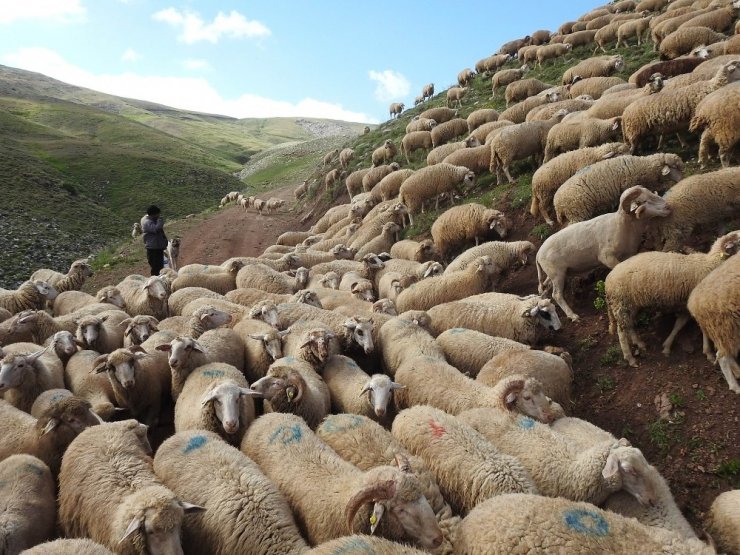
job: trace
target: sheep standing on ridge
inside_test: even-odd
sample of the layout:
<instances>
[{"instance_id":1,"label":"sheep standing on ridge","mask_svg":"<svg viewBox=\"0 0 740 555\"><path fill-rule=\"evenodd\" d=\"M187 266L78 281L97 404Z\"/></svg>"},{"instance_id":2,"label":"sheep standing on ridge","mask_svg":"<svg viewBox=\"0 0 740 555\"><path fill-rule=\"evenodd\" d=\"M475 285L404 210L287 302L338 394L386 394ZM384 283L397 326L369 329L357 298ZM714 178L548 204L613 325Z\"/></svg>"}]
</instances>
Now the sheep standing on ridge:
<instances>
[{"instance_id":1,"label":"sheep standing on ridge","mask_svg":"<svg viewBox=\"0 0 740 555\"><path fill-rule=\"evenodd\" d=\"M392 103L389 108L389 114L391 119L399 117L405 108L405 105L402 103Z\"/></svg>"},{"instance_id":2,"label":"sheep standing on ridge","mask_svg":"<svg viewBox=\"0 0 740 555\"><path fill-rule=\"evenodd\" d=\"M458 108L462 106L462 100L466 95L469 89L468 87L450 87L447 92L447 107L452 107L456 105Z\"/></svg>"},{"instance_id":3,"label":"sheep standing on ridge","mask_svg":"<svg viewBox=\"0 0 740 555\"><path fill-rule=\"evenodd\" d=\"M397 154L397 148L391 139L387 139L382 146L374 150L371 157L373 166L378 166L382 163L390 163Z\"/></svg>"},{"instance_id":4,"label":"sheep standing on ridge","mask_svg":"<svg viewBox=\"0 0 740 555\"><path fill-rule=\"evenodd\" d=\"M340 152L339 157L340 166L342 169L346 169L353 158L355 153L353 149L349 148L345 148Z\"/></svg>"},{"instance_id":5,"label":"sheep standing on ridge","mask_svg":"<svg viewBox=\"0 0 740 555\"><path fill-rule=\"evenodd\" d=\"M615 72L619 72L626 66L622 56L616 56L602 56L590 58L582 61L565 71L562 77L562 84L565 85L571 84L576 76L583 79L592 77L603 76L608 76Z\"/></svg>"},{"instance_id":6,"label":"sheep standing on ridge","mask_svg":"<svg viewBox=\"0 0 740 555\"><path fill-rule=\"evenodd\" d=\"M424 86L422 90L422 95L424 99L424 100L431 99L434 94L434 89L435 91L434 85L433 83L429 83Z\"/></svg>"},{"instance_id":7,"label":"sheep standing on ridge","mask_svg":"<svg viewBox=\"0 0 740 555\"><path fill-rule=\"evenodd\" d=\"M526 63L517 69L513 69L501 70L494 74L492 78L492 96L495 96L497 87L506 86L518 80L522 79L525 74L529 71L529 66Z\"/></svg>"},{"instance_id":8,"label":"sheep standing on ridge","mask_svg":"<svg viewBox=\"0 0 740 555\"><path fill-rule=\"evenodd\" d=\"M431 228L431 233L435 246L442 256L449 257L453 249L458 248L470 241L475 241L475 246L479 245L481 240L489 236L494 230L501 238L505 238L511 223L503 213L476 203L470 203L451 208L437 218Z\"/></svg>"},{"instance_id":9,"label":"sheep standing on ridge","mask_svg":"<svg viewBox=\"0 0 740 555\"><path fill-rule=\"evenodd\" d=\"M469 68L465 68L458 73L457 77L457 81L460 87L466 87L474 78L476 74L473 70Z\"/></svg>"},{"instance_id":10,"label":"sheep standing on ridge","mask_svg":"<svg viewBox=\"0 0 740 555\"><path fill-rule=\"evenodd\" d=\"M433 144L430 131L414 131L403 136L400 149L406 158L408 164L410 164L409 154L418 149L432 150Z\"/></svg>"},{"instance_id":11,"label":"sheep standing on ridge","mask_svg":"<svg viewBox=\"0 0 740 555\"><path fill-rule=\"evenodd\" d=\"M399 200L406 206L411 223L413 224L413 215L423 212L423 202L429 200L436 199L436 209L439 209L439 196L444 193L455 192L462 194L474 184L475 174L462 166L454 166L449 164L442 163L429 167L421 168L403 182L399 192Z\"/></svg>"}]
</instances>

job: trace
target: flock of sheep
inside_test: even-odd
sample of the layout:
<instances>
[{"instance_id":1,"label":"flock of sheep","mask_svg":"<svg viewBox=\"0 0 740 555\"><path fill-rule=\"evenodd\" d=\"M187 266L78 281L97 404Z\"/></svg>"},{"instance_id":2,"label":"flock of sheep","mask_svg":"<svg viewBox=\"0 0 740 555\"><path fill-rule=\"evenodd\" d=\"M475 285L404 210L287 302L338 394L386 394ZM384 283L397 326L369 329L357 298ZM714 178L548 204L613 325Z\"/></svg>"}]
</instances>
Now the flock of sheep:
<instances>
[{"instance_id":1,"label":"flock of sheep","mask_svg":"<svg viewBox=\"0 0 740 555\"><path fill-rule=\"evenodd\" d=\"M701 540L680 512L665 480L639 449L584 420L569 416L573 375L569 353L544 343L561 328L557 305L572 321L579 318L564 298L566 277L606 266L611 270L605 283L609 323L630 366L647 347L635 330L636 313L645 306L676 313L676 325L662 346L665 354L691 316L704 332L704 353L718 364L731 390L739 394L740 231L720 235L707 253L675 253L694 232L736 220L740 212L740 170L732 164L740 133L740 56L735 35L726 37L739 7L726 0L623 0L591 11L552 34L543 30L511 43L458 75L459 85L447 92L448 106L428 109L409 123L400 145L385 139L372 154L372 167L350 171L355 152L349 148L326 153L326 188L345 184L352 201L328 209L309 231L287 231L259 257L234 257L218 265L191 264L151 277L132 275L91 295L79 291L92 270L86 259L74 262L66 275L42 268L15 291L0 291L0 408L5 432L0 447L0 545L6 554L337 554L642 553L699 554L740 552L740 490L720 494L707 515L708 544ZM432 224L430 240L397 240L417 214L468 193L482 172L512 182L512 162L530 157L540 166L533 176L531 214L558 228L538 249L529 241L504 241L513 225L508 215L473 202L448 208ZM625 65L619 56L593 57L568 69L560 86L524 78L530 63L542 64L583 45L646 40L647 31L666 60L643 67L626 82L612 75ZM682 158L659 150L664 134L702 131L699 159L706 166L717 144L722 169L683 178ZM507 110L479 109L459 118L470 82L491 71L494 96L504 86ZM503 274L535 258L540 290L524 297L496 291ZM282 206L280 199L260 200L233 192L221 201L270 213ZM415 171L393 160L427 149L427 165ZM637 155L652 138L660 139L655 154ZM435 94L430 83L416 102L420 105ZM646 236L656 250L638 253ZM307 180L294 193L301 199L311 186ZM503 70L512 58L526 65ZM402 114L404 105L393 104L390 115Z\"/></svg>"}]
</instances>

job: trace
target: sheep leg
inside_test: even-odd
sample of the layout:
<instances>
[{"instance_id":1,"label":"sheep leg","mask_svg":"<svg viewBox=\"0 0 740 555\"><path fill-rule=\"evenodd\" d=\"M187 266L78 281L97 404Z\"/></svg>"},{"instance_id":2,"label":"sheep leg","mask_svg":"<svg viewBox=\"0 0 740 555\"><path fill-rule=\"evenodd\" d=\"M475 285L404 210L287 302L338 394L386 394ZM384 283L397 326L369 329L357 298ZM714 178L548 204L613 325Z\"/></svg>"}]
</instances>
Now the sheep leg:
<instances>
[{"instance_id":1,"label":"sheep leg","mask_svg":"<svg viewBox=\"0 0 740 555\"><path fill-rule=\"evenodd\" d=\"M740 366L734 358L728 355L718 356L719 365L731 391L740 394L740 386L735 375L740 375Z\"/></svg>"},{"instance_id":2,"label":"sheep leg","mask_svg":"<svg viewBox=\"0 0 740 555\"><path fill-rule=\"evenodd\" d=\"M565 274L559 274L550 278L552 283L552 297L565 313L569 319L575 322L579 320L579 316L572 310L566 302L563 295L563 291L565 278Z\"/></svg>"},{"instance_id":3,"label":"sheep leg","mask_svg":"<svg viewBox=\"0 0 740 555\"><path fill-rule=\"evenodd\" d=\"M629 331L630 337L631 342L637 346L637 350L636 355L643 351L646 351L647 349L646 345L631 326Z\"/></svg>"},{"instance_id":4,"label":"sheep leg","mask_svg":"<svg viewBox=\"0 0 740 555\"><path fill-rule=\"evenodd\" d=\"M686 313L680 313L677 317L673 328L671 332L664 342L663 347L662 353L666 356L670 354L671 348L676 336L683 327L688 323L690 316Z\"/></svg>"},{"instance_id":5,"label":"sheep leg","mask_svg":"<svg viewBox=\"0 0 740 555\"><path fill-rule=\"evenodd\" d=\"M508 165L503 165L503 171L505 174L508 180L509 184L515 183L515 179L512 177L508 167Z\"/></svg>"},{"instance_id":6,"label":"sheep leg","mask_svg":"<svg viewBox=\"0 0 740 555\"><path fill-rule=\"evenodd\" d=\"M731 150L721 147L719 149L719 156L722 167L725 168L729 167L731 164Z\"/></svg>"},{"instance_id":7,"label":"sheep leg","mask_svg":"<svg viewBox=\"0 0 740 555\"><path fill-rule=\"evenodd\" d=\"M710 158L711 138L707 129L702 134L700 141L699 150L698 156L701 169L705 169L706 165ZM722 161L723 155L720 150L720 159L722 162L723 167L726 167L723 159Z\"/></svg>"},{"instance_id":8,"label":"sheep leg","mask_svg":"<svg viewBox=\"0 0 740 555\"><path fill-rule=\"evenodd\" d=\"M702 330L702 350L705 355L709 361L709 362L714 363L715 359L714 353L712 349L711 342L708 336Z\"/></svg>"},{"instance_id":9,"label":"sheep leg","mask_svg":"<svg viewBox=\"0 0 740 555\"><path fill-rule=\"evenodd\" d=\"M682 148L687 148L687 144L679 132L676 132L676 136Z\"/></svg>"}]
</instances>

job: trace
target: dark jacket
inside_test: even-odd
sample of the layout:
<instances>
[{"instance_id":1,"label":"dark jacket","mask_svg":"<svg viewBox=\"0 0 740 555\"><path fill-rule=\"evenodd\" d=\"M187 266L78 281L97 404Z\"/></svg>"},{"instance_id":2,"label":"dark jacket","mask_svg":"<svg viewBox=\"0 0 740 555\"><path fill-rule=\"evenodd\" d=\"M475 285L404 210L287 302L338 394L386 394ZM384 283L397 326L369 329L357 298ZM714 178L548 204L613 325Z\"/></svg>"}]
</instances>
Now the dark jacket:
<instances>
[{"instance_id":1,"label":"dark jacket","mask_svg":"<svg viewBox=\"0 0 740 555\"><path fill-rule=\"evenodd\" d=\"M140 221L143 233L143 241L146 249L166 249L168 241L163 229L164 223L162 216L155 218L145 215Z\"/></svg>"}]
</instances>

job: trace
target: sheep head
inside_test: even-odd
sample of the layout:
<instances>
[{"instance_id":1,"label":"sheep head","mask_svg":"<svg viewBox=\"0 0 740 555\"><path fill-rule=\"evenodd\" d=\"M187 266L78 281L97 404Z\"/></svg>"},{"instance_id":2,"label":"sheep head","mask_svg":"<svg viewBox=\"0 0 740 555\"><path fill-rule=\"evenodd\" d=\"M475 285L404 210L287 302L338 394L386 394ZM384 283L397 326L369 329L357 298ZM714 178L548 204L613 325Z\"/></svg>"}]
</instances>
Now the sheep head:
<instances>
[{"instance_id":1,"label":"sheep head","mask_svg":"<svg viewBox=\"0 0 740 555\"><path fill-rule=\"evenodd\" d=\"M330 252L332 253L335 258L340 260L343 259L349 260L353 260L357 253L357 249L347 247L345 244L341 243L332 248Z\"/></svg>"},{"instance_id":2,"label":"sheep head","mask_svg":"<svg viewBox=\"0 0 740 555\"><path fill-rule=\"evenodd\" d=\"M277 329L279 322L277 307L273 301L266 300L268 301L261 301L253 306L249 313L249 317L252 318L262 320Z\"/></svg>"},{"instance_id":3,"label":"sheep head","mask_svg":"<svg viewBox=\"0 0 740 555\"><path fill-rule=\"evenodd\" d=\"M126 390L131 389L135 386L135 378L137 363L138 360L146 356L146 351L139 346L133 346L128 348L123 348L117 349L109 354L99 356L94 362L92 372L96 373L107 372L110 381L113 384L117 383Z\"/></svg>"},{"instance_id":4,"label":"sheep head","mask_svg":"<svg viewBox=\"0 0 740 555\"><path fill-rule=\"evenodd\" d=\"M435 276L442 275L444 272L444 268L441 263L435 261L431 261L423 264L420 270L421 278L424 279Z\"/></svg>"},{"instance_id":5,"label":"sheep head","mask_svg":"<svg viewBox=\"0 0 740 555\"><path fill-rule=\"evenodd\" d=\"M304 267L299 267L295 272L295 284L294 286L295 290L299 290L305 288L308 282L309 278L309 269Z\"/></svg>"},{"instance_id":6,"label":"sheep head","mask_svg":"<svg viewBox=\"0 0 740 555\"><path fill-rule=\"evenodd\" d=\"M670 207L665 199L643 187L639 186L634 186L622 192L618 212L628 216L633 216L637 219L648 219L658 217L666 217L670 215L671 211Z\"/></svg>"},{"instance_id":7,"label":"sheep head","mask_svg":"<svg viewBox=\"0 0 740 555\"><path fill-rule=\"evenodd\" d=\"M522 313L522 317L527 318L537 318L539 324L543 326L546 329L551 329L555 331L559 330L561 326L561 322L557 313L555 306L550 299L540 298L535 305L525 309Z\"/></svg>"},{"instance_id":8,"label":"sheep head","mask_svg":"<svg viewBox=\"0 0 740 555\"><path fill-rule=\"evenodd\" d=\"M613 60L612 64L615 71L619 72L623 70L625 66L625 62L623 57L621 56L616 56Z\"/></svg>"},{"instance_id":9,"label":"sheep head","mask_svg":"<svg viewBox=\"0 0 740 555\"><path fill-rule=\"evenodd\" d=\"M335 272L328 272L319 280L322 286L328 288L337 290L339 287L340 279L339 275Z\"/></svg>"},{"instance_id":10,"label":"sheep head","mask_svg":"<svg viewBox=\"0 0 740 555\"><path fill-rule=\"evenodd\" d=\"M313 328L306 332L303 339L303 343L299 346L303 350L307 350L313 358L317 360L323 365L332 353L331 344L331 340L337 336L331 331L324 328Z\"/></svg>"},{"instance_id":11,"label":"sheep head","mask_svg":"<svg viewBox=\"0 0 740 555\"><path fill-rule=\"evenodd\" d=\"M139 345L148 339L154 332L158 331L158 320L152 316L144 315L139 315L124 320L118 325L125 328L124 336L130 338L132 344Z\"/></svg>"},{"instance_id":12,"label":"sheep head","mask_svg":"<svg viewBox=\"0 0 740 555\"><path fill-rule=\"evenodd\" d=\"M364 301L371 302L375 301L375 298L373 288L373 284L368 280L359 280L359 281L352 283L350 290L352 295L357 298Z\"/></svg>"},{"instance_id":13,"label":"sheep head","mask_svg":"<svg viewBox=\"0 0 740 555\"><path fill-rule=\"evenodd\" d=\"M527 265L529 255L535 253L535 246L531 242L527 241L518 241L517 245L519 249L519 261L523 266Z\"/></svg>"},{"instance_id":14,"label":"sheep head","mask_svg":"<svg viewBox=\"0 0 740 555\"><path fill-rule=\"evenodd\" d=\"M737 253L740 248L740 231L734 231L719 238L715 241L710 250L711 253L719 253L722 259L727 258Z\"/></svg>"},{"instance_id":15,"label":"sheep head","mask_svg":"<svg viewBox=\"0 0 740 555\"><path fill-rule=\"evenodd\" d=\"M372 312L377 313L387 314L393 316L397 315L395 304L389 299L385 298L377 301L373 304L372 308Z\"/></svg>"},{"instance_id":16,"label":"sheep head","mask_svg":"<svg viewBox=\"0 0 740 555\"><path fill-rule=\"evenodd\" d=\"M201 406L205 407L210 404L218 419L221 423L224 430L227 434L236 434L240 426L241 398L245 396L250 396L254 394L250 389L240 387L234 380L225 380L219 383L212 384L204 394L201 400Z\"/></svg>"},{"instance_id":17,"label":"sheep head","mask_svg":"<svg viewBox=\"0 0 740 555\"><path fill-rule=\"evenodd\" d=\"M275 330L272 330L264 334L249 334L249 338L262 342L263 347L273 361L282 358L282 339L291 332L288 330L279 331Z\"/></svg>"},{"instance_id":18,"label":"sheep head","mask_svg":"<svg viewBox=\"0 0 740 555\"><path fill-rule=\"evenodd\" d=\"M228 313L216 308L211 305L204 305L193 313L192 318L198 319L196 320L208 330L215 329L232 321L232 316Z\"/></svg>"},{"instance_id":19,"label":"sheep head","mask_svg":"<svg viewBox=\"0 0 740 555\"><path fill-rule=\"evenodd\" d=\"M234 276L245 266L244 262L240 260L233 260L229 262L226 268L226 272Z\"/></svg>"},{"instance_id":20,"label":"sheep head","mask_svg":"<svg viewBox=\"0 0 740 555\"><path fill-rule=\"evenodd\" d=\"M164 301L168 295L168 289L163 279L158 276L152 276L144 282L142 289L147 291L148 296L158 301Z\"/></svg>"},{"instance_id":21,"label":"sheep head","mask_svg":"<svg viewBox=\"0 0 740 555\"><path fill-rule=\"evenodd\" d=\"M54 431L65 436L70 441L86 428L103 423L101 418L93 412L91 404L86 400L73 396L69 396L53 403L44 411L37 421L36 428L40 436Z\"/></svg>"},{"instance_id":22,"label":"sheep head","mask_svg":"<svg viewBox=\"0 0 740 555\"><path fill-rule=\"evenodd\" d=\"M100 335L101 327L108 318L107 314L103 316L85 316L75 321L77 324L76 338L86 348L95 350Z\"/></svg>"},{"instance_id":23,"label":"sheep head","mask_svg":"<svg viewBox=\"0 0 740 555\"><path fill-rule=\"evenodd\" d=\"M287 401L288 405L297 404L301 401L306 387L306 383L300 374L290 367L272 366L269 371L278 375L269 375L259 379L250 386L250 394L262 397L271 402L283 400Z\"/></svg>"},{"instance_id":24,"label":"sheep head","mask_svg":"<svg viewBox=\"0 0 740 555\"><path fill-rule=\"evenodd\" d=\"M416 310L410 310L402 313L399 317L401 319L406 320L428 331L430 330L431 322L431 318L426 311Z\"/></svg>"},{"instance_id":25,"label":"sheep head","mask_svg":"<svg viewBox=\"0 0 740 555\"><path fill-rule=\"evenodd\" d=\"M374 350L372 334L373 324L372 319L358 316L354 316L343 323L342 326L352 331L352 340L359 345L367 355Z\"/></svg>"},{"instance_id":26,"label":"sheep head","mask_svg":"<svg viewBox=\"0 0 740 555\"><path fill-rule=\"evenodd\" d=\"M48 348L43 349L30 354L6 354L0 362L0 394L8 390L20 387L27 376L31 373L36 373L36 369L35 364L38 359Z\"/></svg>"},{"instance_id":27,"label":"sheep head","mask_svg":"<svg viewBox=\"0 0 740 555\"><path fill-rule=\"evenodd\" d=\"M360 392L360 397L367 393L369 402L373 408L374 413L379 417L385 417L389 403L392 401L393 391L397 389L403 389L405 386L392 381L389 377L383 374L374 374L368 381Z\"/></svg>"},{"instance_id":28,"label":"sheep head","mask_svg":"<svg viewBox=\"0 0 740 555\"><path fill-rule=\"evenodd\" d=\"M50 301L55 299L57 296L57 292L55 288L51 285L45 281L41 280L36 280L26 283L31 283L36 290L39 295L45 298Z\"/></svg>"},{"instance_id":29,"label":"sheep head","mask_svg":"<svg viewBox=\"0 0 740 555\"><path fill-rule=\"evenodd\" d=\"M115 287L109 286L104 288L99 291L97 297L97 301L103 303L109 303L119 308L123 309L125 305L124 300L120 292L120 290Z\"/></svg>"},{"instance_id":30,"label":"sheep head","mask_svg":"<svg viewBox=\"0 0 740 555\"><path fill-rule=\"evenodd\" d=\"M193 353L205 354L206 350L198 341L188 336L178 336L169 343L158 345L155 349L160 351L169 352L168 363L171 369L179 370L186 367L189 363Z\"/></svg>"},{"instance_id":31,"label":"sheep head","mask_svg":"<svg viewBox=\"0 0 740 555\"><path fill-rule=\"evenodd\" d=\"M12 334L27 332L31 330L44 318L51 318L45 311L25 310L13 316L10 321L9 328L9 332Z\"/></svg>"},{"instance_id":32,"label":"sheep head","mask_svg":"<svg viewBox=\"0 0 740 555\"><path fill-rule=\"evenodd\" d=\"M296 292L291 298L290 302L296 303L300 303L305 304L319 308L323 308L317 293L309 289L303 289Z\"/></svg>"},{"instance_id":33,"label":"sheep head","mask_svg":"<svg viewBox=\"0 0 740 555\"><path fill-rule=\"evenodd\" d=\"M373 253L368 253L362 257L363 265L366 271L374 272L381 269L385 267L384 262L379 258L377 254Z\"/></svg>"},{"instance_id":34,"label":"sheep head","mask_svg":"<svg viewBox=\"0 0 740 555\"><path fill-rule=\"evenodd\" d=\"M485 210L485 222L488 229L493 230L502 238L505 238L511 225L510 221L505 214L497 210L491 209Z\"/></svg>"},{"instance_id":35,"label":"sheep head","mask_svg":"<svg viewBox=\"0 0 740 555\"><path fill-rule=\"evenodd\" d=\"M613 446L607 458L606 463L602 471L603 478L607 480L617 480L621 481L623 489L635 497L639 503L645 506L654 506L658 500L657 483L657 471L651 467L640 450L630 446L629 442L623 438Z\"/></svg>"},{"instance_id":36,"label":"sheep head","mask_svg":"<svg viewBox=\"0 0 740 555\"><path fill-rule=\"evenodd\" d=\"M682 171L683 167L683 162L679 156L674 154L662 154L663 161L663 165L661 169L661 176L675 183L679 182L683 177Z\"/></svg>"},{"instance_id":37,"label":"sheep head","mask_svg":"<svg viewBox=\"0 0 740 555\"><path fill-rule=\"evenodd\" d=\"M68 331L58 331L52 337L49 346L61 359L66 360L77 352L78 347L82 346L79 341L75 339L74 335Z\"/></svg>"},{"instance_id":38,"label":"sheep head","mask_svg":"<svg viewBox=\"0 0 740 555\"><path fill-rule=\"evenodd\" d=\"M69 270L68 275L77 275L81 276L85 278L93 275L93 272L87 259L80 259L73 262Z\"/></svg>"},{"instance_id":39,"label":"sheep head","mask_svg":"<svg viewBox=\"0 0 740 555\"><path fill-rule=\"evenodd\" d=\"M516 374L503 379L501 385L497 384L495 389L500 393L503 404L508 410L521 413L541 422L550 423L563 415L562 408L545 395L541 383L534 378L526 378L521 375Z\"/></svg>"}]
</instances>

